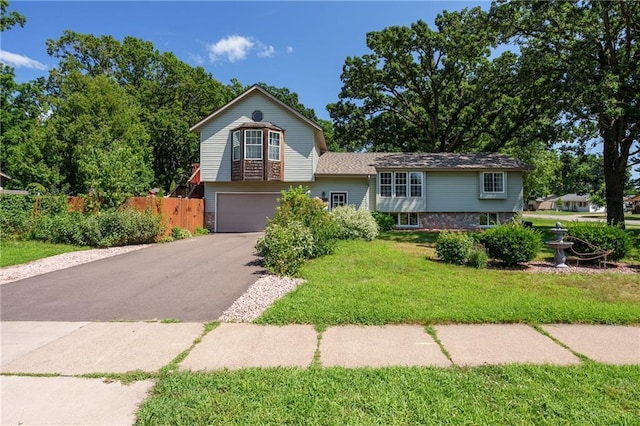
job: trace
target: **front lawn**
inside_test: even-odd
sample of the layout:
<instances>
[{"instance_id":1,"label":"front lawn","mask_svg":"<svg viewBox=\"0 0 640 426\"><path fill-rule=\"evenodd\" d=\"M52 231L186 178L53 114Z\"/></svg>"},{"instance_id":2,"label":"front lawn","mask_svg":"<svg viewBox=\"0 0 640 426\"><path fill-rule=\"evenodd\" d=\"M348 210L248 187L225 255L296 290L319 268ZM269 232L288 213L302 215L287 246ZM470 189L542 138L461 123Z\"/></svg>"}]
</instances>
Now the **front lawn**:
<instances>
[{"instance_id":1,"label":"front lawn","mask_svg":"<svg viewBox=\"0 0 640 426\"><path fill-rule=\"evenodd\" d=\"M472 368L411 368L403 367L376 369L311 368L307 369L250 369L209 373L176 373L159 379L150 398L143 403L137 418L137 425L201 425L206 424L283 425L349 425L502 424L506 425L541 424L593 425L636 424L640 414L640 366L610 366L597 364L567 367L519 365Z\"/></svg>"},{"instance_id":2,"label":"front lawn","mask_svg":"<svg viewBox=\"0 0 640 426\"><path fill-rule=\"evenodd\" d=\"M436 256L429 242L405 242L377 240L372 242L354 241L341 241L333 254L309 261L301 270L301 276L308 281L270 307L256 322L270 324L307 323L322 325L351 324L428 323L586 323L627 324L640 322L640 281L637 274L630 275L611 273L597 275L575 274L550 274L495 270L478 270L462 266L450 265L426 258ZM397 237L412 240L412 233L402 233Z\"/></svg>"},{"instance_id":3,"label":"front lawn","mask_svg":"<svg viewBox=\"0 0 640 426\"><path fill-rule=\"evenodd\" d=\"M13 241L3 241L1 242L0 267L4 267L14 265L25 263L39 259L64 253L89 249L91 247L81 247L72 245L48 243L39 241L23 241L19 240Z\"/></svg>"}]
</instances>

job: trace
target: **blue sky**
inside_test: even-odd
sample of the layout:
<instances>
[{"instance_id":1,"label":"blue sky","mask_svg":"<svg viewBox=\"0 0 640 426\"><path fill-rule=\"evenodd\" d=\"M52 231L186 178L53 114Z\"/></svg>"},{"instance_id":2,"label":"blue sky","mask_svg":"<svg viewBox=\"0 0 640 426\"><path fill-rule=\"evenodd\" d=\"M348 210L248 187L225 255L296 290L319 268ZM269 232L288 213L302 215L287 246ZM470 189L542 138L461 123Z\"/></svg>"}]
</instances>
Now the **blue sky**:
<instances>
[{"instance_id":1,"label":"blue sky","mask_svg":"<svg viewBox=\"0 0 640 426\"><path fill-rule=\"evenodd\" d=\"M10 0L9 9L20 13L28 19L24 28L15 27L3 33L0 42L0 60L14 67L17 81L23 82L47 75L49 70L57 66L57 61L46 53L46 39L58 39L66 29L80 33L112 36L119 40L129 35L149 41L160 51L171 51L181 60L192 65L201 65L224 85L235 77L244 85L262 82L298 93L301 104L314 109L319 118L329 119L325 106L336 101L341 87L340 75L347 56L360 56L369 52L365 43L366 33L395 25L407 26L420 19L432 25L438 13L476 6L489 7L489 1L464 2L460 1L364 2L315 1L255 2L196 1L192 2L160 1L111 2L81 1L44 1Z\"/></svg>"}]
</instances>

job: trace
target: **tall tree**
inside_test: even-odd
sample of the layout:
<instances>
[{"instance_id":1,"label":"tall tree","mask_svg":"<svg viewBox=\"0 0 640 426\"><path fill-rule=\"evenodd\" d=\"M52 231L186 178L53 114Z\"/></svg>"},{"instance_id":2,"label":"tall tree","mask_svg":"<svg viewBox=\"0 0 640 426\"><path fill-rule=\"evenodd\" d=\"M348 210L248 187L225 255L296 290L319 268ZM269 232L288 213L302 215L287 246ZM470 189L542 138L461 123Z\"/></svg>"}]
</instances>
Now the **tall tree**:
<instances>
[{"instance_id":1,"label":"tall tree","mask_svg":"<svg viewBox=\"0 0 640 426\"><path fill-rule=\"evenodd\" d=\"M46 137L48 142L58 147L56 156L49 160L50 164L57 164L62 167L65 181L72 193L94 193L105 200L108 207L115 207L131 195L139 195L147 192L153 180L148 135L140 120L139 107L135 99L108 76L101 75L94 77L73 72L68 75L60 89L60 95L53 104L53 113L46 123Z\"/></svg>"},{"instance_id":2,"label":"tall tree","mask_svg":"<svg viewBox=\"0 0 640 426\"><path fill-rule=\"evenodd\" d=\"M367 45L372 52L361 57L350 57L346 59L342 75L343 86L337 103L327 105L334 123L336 138L342 146L349 150L454 152L459 151L495 151L519 137L523 129L533 129L532 124L545 112L544 95L538 97L538 102L529 102L536 92L537 83L527 77L527 84L522 84L521 69L528 70L527 63L521 63L517 55L507 50L497 57L493 50L496 46L498 33L489 25L487 14L478 8L450 13L444 12L436 18L436 30L421 20L408 27L391 27L367 34Z\"/></svg>"},{"instance_id":3,"label":"tall tree","mask_svg":"<svg viewBox=\"0 0 640 426\"><path fill-rule=\"evenodd\" d=\"M545 93L551 93L558 100L557 109L562 112L562 123L567 127L578 127L593 131L584 135L599 138L602 145L602 161L606 191L607 223L624 225L623 197L628 167L638 163L640 127L640 78L638 71L640 60L640 1L574 1L552 0L547 2L529 1L500 2L493 5L491 14L495 22L503 26L508 40L518 43L522 54L538 58L536 73L547 80Z\"/></svg>"},{"instance_id":4,"label":"tall tree","mask_svg":"<svg viewBox=\"0 0 640 426\"><path fill-rule=\"evenodd\" d=\"M8 0L0 0L0 32L3 32L8 29L16 25L23 27L26 21L25 17L19 13L15 11L8 12L9 2Z\"/></svg>"},{"instance_id":5,"label":"tall tree","mask_svg":"<svg viewBox=\"0 0 640 426\"><path fill-rule=\"evenodd\" d=\"M79 72L91 76L108 75L137 100L140 107L140 117L150 138L152 148L154 172L157 184L167 190L175 183L186 180L191 172L191 164L199 160L199 141L196 135L188 131L190 126L232 98L232 89L221 84L201 67L194 68L179 60L172 53L156 51L152 43L132 37L125 37L121 42L109 35L97 36L66 31L58 40L48 40L48 54L60 59L59 66L50 72L49 89L54 95L70 72Z\"/></svg>"}]
</instances>

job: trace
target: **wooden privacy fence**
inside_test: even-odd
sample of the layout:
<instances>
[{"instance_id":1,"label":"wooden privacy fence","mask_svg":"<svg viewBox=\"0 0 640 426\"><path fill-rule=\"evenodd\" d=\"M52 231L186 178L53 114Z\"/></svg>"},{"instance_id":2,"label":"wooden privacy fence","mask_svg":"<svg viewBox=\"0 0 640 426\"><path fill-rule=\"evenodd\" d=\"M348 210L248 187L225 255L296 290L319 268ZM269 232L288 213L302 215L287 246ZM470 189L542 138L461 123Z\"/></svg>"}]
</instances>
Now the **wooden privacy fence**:
<instances>
[{"instance_id":1,"label":"wooden privacy fence","mask_svg":"<svg viewBox=\"0 0 640 426\"><path fill-rule=\"evenodd\" d=\"M162 218L163 223L167 226L165 233L169 235L173 227L178 227L185 228L194 234L196 227L204 227L204 200L200 199L148 197L134 197L127 200L125 205L140 211L150 211L155 214L159 214Z\"/></svg>"},{"instance_id":2,"label":"wooden privacy fence","mask_svg":"<svg viewBox=\"0 0 640 426\"><path fill-rule=\"evenodd\" d=\"M173 227L179 227L184 228L194 233L196 228L204 226L204 199L170 198L156 197L151 196L147 197L137 197L129 198L124 205L139 211L150 211L151 213L160 215L163 223L166 227L165 235L170 235ZM80 197L69 197L69 204L72 210L80 211L84 211L85 207L85 200Z\"/></svg>"}]
</instances>

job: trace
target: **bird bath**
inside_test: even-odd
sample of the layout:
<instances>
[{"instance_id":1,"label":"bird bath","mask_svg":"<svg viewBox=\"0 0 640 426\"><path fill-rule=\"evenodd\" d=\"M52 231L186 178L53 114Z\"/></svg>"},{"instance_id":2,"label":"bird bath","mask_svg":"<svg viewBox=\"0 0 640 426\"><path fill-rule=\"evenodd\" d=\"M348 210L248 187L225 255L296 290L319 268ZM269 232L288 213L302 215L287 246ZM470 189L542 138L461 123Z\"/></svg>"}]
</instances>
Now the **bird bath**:
<instances>
[{"instance_id":1,"label":"bird bath","mask_svg":"<svg viewBox=\"0 0 640 426\"><path fill-rule=\"evenodd\" d=\"M555 228L551 228L550 231L555 235L555 239L551 241L546 241L545 244L554 249L554 266L558 268L566 268L566 256L564 250L569 247L573 246L574 242L567 242L563 241L564 234L568 231L566 228L562 228L561 222L557 222Z\"/></svg>"}]
</instances>

